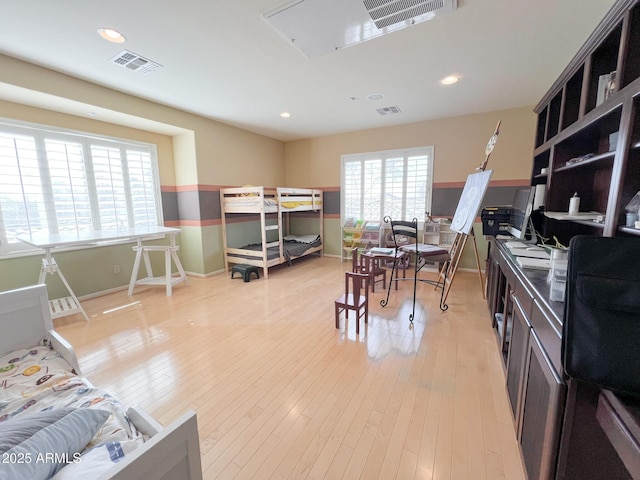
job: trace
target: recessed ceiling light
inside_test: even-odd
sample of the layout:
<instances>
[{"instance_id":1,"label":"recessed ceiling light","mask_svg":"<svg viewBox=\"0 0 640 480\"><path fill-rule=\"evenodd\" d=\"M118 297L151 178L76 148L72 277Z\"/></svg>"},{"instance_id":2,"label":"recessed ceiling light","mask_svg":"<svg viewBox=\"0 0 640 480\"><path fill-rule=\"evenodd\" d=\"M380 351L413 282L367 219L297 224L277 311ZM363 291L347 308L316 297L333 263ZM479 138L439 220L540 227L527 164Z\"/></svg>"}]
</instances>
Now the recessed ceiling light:
<instances>
[{"instance_id":1,"label":"recessed ceiling light","mask_svg":"<svg viewBox=\"0 0 640 480\"><path fill-rule=\"evenodd\" d=\"M459 77L455 75L451 75L442 79L441 82L444 85L449 85L457 83L459 81Z\"/></svg>"},{"instance_id":2,"label":"recessed ceiling light","mask_svg":"<svg viewBox=\"0 0 640 480\"><path fill-rule=\"evenodd\" d=\"M115 43L123 43L127 40L121 33L113 29L109 28L101 28L96 32L103 38L108 41Z\"/></svg>"},{"instance_id":3,"label":"recessed ceiling light","mask_svg":"<svg viewBox=\"0 0 640 480\"><path fill-rule=\"evenodd\" d=\"M378 93L371 93L373 94L369 94L367 97L369 100L374 101L380 100L384 98L384 94Z\"/></svg>"},{"instance_id":4,"label":"recessed ceiling light","mask_svg":"<svg viewBox=\"0 0 640 480\"><path fill-rule=\"evenodd\" d=\"M287 118L291 117L291 114L288 112L283 112L279 115L283 118Z\"/></svg>"}]
</instances>

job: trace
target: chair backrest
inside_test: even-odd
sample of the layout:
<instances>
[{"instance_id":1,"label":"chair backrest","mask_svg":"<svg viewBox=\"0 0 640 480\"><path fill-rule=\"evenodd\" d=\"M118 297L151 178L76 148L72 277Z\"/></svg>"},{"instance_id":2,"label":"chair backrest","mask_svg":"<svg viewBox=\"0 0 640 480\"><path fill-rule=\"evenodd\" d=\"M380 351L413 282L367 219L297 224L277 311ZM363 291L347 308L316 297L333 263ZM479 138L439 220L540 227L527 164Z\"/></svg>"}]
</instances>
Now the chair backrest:
<instances>
[{"instance_id":1,"label":"chair backrest","mask_svg":"<svg viewBox=\"0 0 640 480\"><path fill-rule=\"evenodd\" d=\"M360 272L360 260L358 256L358 247L353 247L352 250L352 256L351 254L352 260L352 272Z\"/></svg>"},{"instance_id":2,"label":"chair backrest","mask_svg":"<svg viewBox=\"0 0 640 480\"><path fill-rule=\"evenodd\" d=\"M360 300L360 297L364 297L365 301L367 300L367 293L369 289L369 282L370 278L367 274L352 272L345 272L345 297L348 298L349 294L352 293L354 300L354 305L357 306Z\"/></svg>"},{"instance_id":3,"label":"chair backrest","mask_svg":"<svg viewBox=\"0 0 640 480\"><path fill-rule=\"evenodd\" d=\"M390 223L392 231L392 237L396 249L401 246L398 242L398 236L402 235L408 238L410 243L413 241L413 243L417 243L418 236L417 219L415 218L411 221L394 221L389 217L385 217L385 222Z\"/></svg>"}]
</instances>

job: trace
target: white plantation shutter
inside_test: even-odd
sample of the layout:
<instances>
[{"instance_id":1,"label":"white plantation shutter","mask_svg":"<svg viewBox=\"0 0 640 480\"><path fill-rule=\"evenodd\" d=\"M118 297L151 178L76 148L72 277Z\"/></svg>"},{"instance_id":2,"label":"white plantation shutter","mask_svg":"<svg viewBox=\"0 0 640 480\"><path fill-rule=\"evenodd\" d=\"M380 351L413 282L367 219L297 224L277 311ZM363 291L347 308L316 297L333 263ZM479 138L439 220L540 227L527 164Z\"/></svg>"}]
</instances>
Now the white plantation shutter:
<instances>
[{"instance_id":1,"label":"white plantation shutter","mask_svg":"<svg viewBox=\"0 0 640 480\"><path fill-rule=\"evenodd\" d=\"M382 186L382 160L378 159L370 159L364 161L364 186L362 198L363 198L363 214L356 218L369 219L376 219L380 218L381 212Z\"/></svg>"},{"instance_id":2,"label":"white plantation shutter","mask_svg":"<svg viewBox=\"0 0 640 480\"><path fill-rule=\"evenodd\" d=\"M384 213L394 219L403 220L405 193L405 162L403 157L398 158L391 158L386 161L385 178L385 194Z\"/></svg>"},{"instance_id":3,"label":"white plantation shutter","mask_svg":"<svg viewBox=\"0 0 640 480\"><path fill-rule=\"evenodd\" d=\"M140 226L151 225L157 221L158 214L157 206L155 202L157 195L155 176L154 160L150 153L133 149L127 151L128 180L131 194L133 221L135 226Z\"/></svg>"},{"instance_id":4,"label":"white plantation shutter","mask_svg":"<svg viewBox=\"0 0 640 480\"><path fill-rule=\"evenodd\" d=\"M349 218L376 221L381 221L386 215L396 220L410 220L414 218L422 221L426 211L431 211L431 203L433 160L433 146L418 148L342 156L342 211L343 220Z\"/></svg>"},{"instance_id":5,"label":"white plantation shutter","mask_svg":"<svg viewBox=\"0 0 640 480\"><path fill-rule=\"evenodd\" d=\"M406 172L405 195L406 205L405 210L407 219L416 218L422 220L424 219L425 212L431 210L430 206L426 209L427 185L426 179L431 177L429 167L429 158L426 154L421 156L409 156L406 163L407 173ZM431 190L431 185L428 189Z\"/></svg>"},{"instance_id":6,"label":"white plantation shutter","mask_svg":"<svg viewBox=\"0 0 640 480\"><path fill-rule=\"evenodd\" d=\"M76 142L68 142L52 139L45 139L46 162L48 168L49 182L44 178L46 185L50 182L51 198L52 207L48 213L50 224L48 229L49 233L60 233L70 231L93 231L92 219L82 143Z\"/></svg>"},{"instance_id":7,"label":"white plantation shutter","mask_svg":"<svg viewBox=\"0 0 640 480\"><path fill-rule=\"evenodd\" d=\"M99 146L91 146L91 154L96 192L98 200L99 214L99 222L103 229L128 228L131 209L128 208L123 166L119 148L107 148Z\"/></svg>"},{"instance_id":8,"label":"white plantation shutter","mask_svg":"<svg viewBox=\"0 0 640 480\"><path fill-rule=\"evenodd\" d=\"M345 218L360 218L362 210L362 196L363 164L359 161L350 161L343 163L343 183L342 190L343 206L342 210Z\"/></svg>"},{"instance_id":9,"label":"white plantation shutter","mask_svg":"<svg viewBox=\"0 0 640 480\"><path fill-rule=\"evenodd\" d=\"M72 231L108 230L138 226L153 226L161 224L161 207L155 146L113 139L89 137L75 132L64 132L23 124L0 123L0 253L28 248L15 238L20 235L43 233L62 233Z\"/></svg>"},{"instance_id":10,"label":"white plantation shutter","mask_svg":"<svg viewBox=\"0 0 640 480\"><path fill-rule=\"evenodd\" d=\"M15 236L20 234L47 229L47 219L46 204L41 178L41 174L37 155L35 138L25 135L13 135L0 132L0 196L1 214L0 231L9 232L9 239L5 233L2 245L6 246L10 240L15 242Z\"/></svg>"}]
</instances>

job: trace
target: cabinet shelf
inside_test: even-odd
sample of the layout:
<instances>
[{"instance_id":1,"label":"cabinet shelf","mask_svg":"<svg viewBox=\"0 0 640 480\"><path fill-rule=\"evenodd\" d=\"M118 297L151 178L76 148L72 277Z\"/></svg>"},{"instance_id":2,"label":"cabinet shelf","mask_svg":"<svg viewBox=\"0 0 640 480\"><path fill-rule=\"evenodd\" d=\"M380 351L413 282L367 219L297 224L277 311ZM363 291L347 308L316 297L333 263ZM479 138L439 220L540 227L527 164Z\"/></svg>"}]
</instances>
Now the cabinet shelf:
<instances>
[{"instance_id":1,"label":"cabinet shelf","mask_svg":"<svg viewBox=\"0 0 640 480\"><path fill-rule=\"evenodd\" d=\"M640 229L637 229L629 227L623 226L619 226L617 231L635 236L639 236L640 238Z\"/></svg>"},{"instance_id":2,"label":"cabinet shelf","mask_svg":"<svg viewBox=\"0 0 640 480\"><path fill-rule=\"evenodd\" d=\"M574 235L585 234L605 236L626 235L640 236L636 230L624 227L625 206L640 189L640 58L637 54L640 43L640 0L618 0L564 71L534 109L538 116L531 174L531 185L546 184L544 210L549 211L567 211L570 198L577 192L581 199L581 211L599 211L606 215L604 224L578 220L558 221L543 219L539 228L542 237L554 237L567 246ZM567 164L573 159L590 155L589 159ZM541 173L541 168L548 168L547 176Z\"/></svg>"},{"instance_id":3,"label":"cabinet shelf","mask_svg":"<svg viewBox=\"0 0 640 480\"><path fill-rule=\"evenodd\" d=\"M582 168L588 166L594 166L603 161L613 159L615 155L615 151L611 151L602 154L596 155L588 159L567 165L567 164L564 165L555 169L555 172L561 172L578 168Z\"/></svg>"},{"instance_id":4,"label":"cabinet shelf","mask_svg":"<svg viewBox=\"0 0 640 480\"><path fill-rule=\"evenodd\" d=\"M572 222L599 230L603 230L605 225L604 223L600 223L595 221L583 220L571 220Z\"/></svg>"}]
</instances>

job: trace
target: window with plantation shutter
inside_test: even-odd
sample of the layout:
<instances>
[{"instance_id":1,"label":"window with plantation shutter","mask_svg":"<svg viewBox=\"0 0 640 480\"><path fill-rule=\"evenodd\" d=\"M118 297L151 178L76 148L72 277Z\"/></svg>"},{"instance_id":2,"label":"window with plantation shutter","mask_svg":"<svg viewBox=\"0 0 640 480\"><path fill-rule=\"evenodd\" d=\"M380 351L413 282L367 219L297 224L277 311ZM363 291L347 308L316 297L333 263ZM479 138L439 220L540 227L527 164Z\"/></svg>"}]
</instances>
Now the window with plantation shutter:
<instances>
[{"instance_id":1,"label":"window with plantation shutter","mask_svg":"<svg viewBox=\"0 0 640 480\"><path fill-rule=\"evenodd\" d=\"M140 226L155 226L161 224L161 206L155 145L91 136L44 127L0 121L0 245L0 254L30 248L16 239L20 235L47 233L52 234L76 231L110 230Z\"/></svg>"},{"instance_id":2,"label":"window with plantation shutter","mask_svg":"<svg viewBox=\"0 0 640 480\"><path fill-rule=\"evenodd\" d=\"M422 221L426 212L431 210L431 203L433 160L433 146L426 147L342 156L341 208L343 224L345 219L352 218L373 221L382 221L385 216L389 216L395 220L411 220L415 218Z\"/></svg>"}]
</instances>

